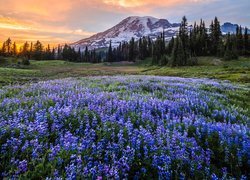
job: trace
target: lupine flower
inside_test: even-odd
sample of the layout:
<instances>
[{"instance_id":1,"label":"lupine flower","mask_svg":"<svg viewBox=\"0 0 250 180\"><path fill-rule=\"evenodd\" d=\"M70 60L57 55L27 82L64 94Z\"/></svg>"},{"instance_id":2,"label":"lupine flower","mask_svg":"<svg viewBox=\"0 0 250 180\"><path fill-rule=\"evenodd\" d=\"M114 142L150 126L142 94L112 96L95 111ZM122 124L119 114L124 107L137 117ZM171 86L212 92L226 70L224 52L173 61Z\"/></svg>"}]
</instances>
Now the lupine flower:
<instances>
[{"instance_id":1,"label":"lupine flower","mask_svg":"<svg viewBox=\"0 0 250 180\"><path fill-rule=\"evenodd\" d=\"M245 111L230 104L226 93L220 92L238 90L238 87L227 82L204 79L168 77L140 76L115 76L111 77L93 77L76 79L72 78L34 83L21 86L8 86L0 90L0 157L4 159L0 174L0 178L20 178L24 173L29 174L35 173L35 169L42 166L41 171L49 179L104 179L124 179L129 178L140 179L146 177L153 179L194 179L198 176L203 179L235 178L247 179L246 168L249 164L250 142L248 121L250 120ZM20 91L12 97L4 97L7 92L16 88ZM209 88L220 90L218 91L208 91ZM220 166L216 161L221 160ZM233 171L237 168L237 172Z\"/></svg>"}]
</instances>

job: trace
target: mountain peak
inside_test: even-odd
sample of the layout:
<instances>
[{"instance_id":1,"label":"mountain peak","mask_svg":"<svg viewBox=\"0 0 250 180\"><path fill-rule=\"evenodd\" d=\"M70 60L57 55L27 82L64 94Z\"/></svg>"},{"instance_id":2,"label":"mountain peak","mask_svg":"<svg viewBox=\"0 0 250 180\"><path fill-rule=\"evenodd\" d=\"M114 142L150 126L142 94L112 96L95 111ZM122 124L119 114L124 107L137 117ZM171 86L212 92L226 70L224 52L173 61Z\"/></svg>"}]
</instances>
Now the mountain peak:
<instances>
[{"instance_id":1,"label":"mountain peak","mask_svg":"<svg viewBox=\"0 0 250 180\"><path fill-rule=\"evenodd\" d=\"M148 16L142 16L144 17L136 16L130 16L123 20L119 23L113 27L105 31L92 36L89 38L84 39L72 44L74 47L83 49L87 46L91 49L108 47L110 40L112 41L112 45L114 46L118 46L121 42L125 41L127 42L133 37L137 40L142 37L145 36L149 36L154 39L155 38L161 34L163 30L164 29L166 36L166 37L170 37L175 36L179 28L179 24L177 23L172 24L166 19L159 19L154 17Z\"/></svg>"},{"instance_id":2,"label":"mountain peak","mask_svg":"<svg viewBox=\"0 0 250 180\"><path fill-rule=\"evenodd\" d=\"M148 16L129 16L113 27L103 32L98 33L90 37L71 44L74 48L79 48L83 51L87 45L91 49L105 48L109 46L110 41L112 41L112 47L116 47L122 42L126 42L130 41L133 36L137 40L144 36L150 36L153 40L160 36L164 29L166 39L170 39L178 33L179 29L180 23L171 23L166 19L159 19L154 17ZM221 27L223 34L229 33L235 33L236 31L237 24L233 24L229 22L225 22ZM192 26L189 27L192 28Z\"/></svg>"}]
</instances>

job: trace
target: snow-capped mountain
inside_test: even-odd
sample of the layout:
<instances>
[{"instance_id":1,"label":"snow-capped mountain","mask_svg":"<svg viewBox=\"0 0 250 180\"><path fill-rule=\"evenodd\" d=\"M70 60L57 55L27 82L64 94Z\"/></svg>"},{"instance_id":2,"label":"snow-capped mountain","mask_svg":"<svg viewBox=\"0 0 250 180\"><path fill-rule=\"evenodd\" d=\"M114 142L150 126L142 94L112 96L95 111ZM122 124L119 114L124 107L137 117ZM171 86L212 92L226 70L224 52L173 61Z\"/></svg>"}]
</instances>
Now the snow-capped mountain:
<instances>
[{"instance_id":1,"label":"snow-capped mountain","mask_svg":"<svg viewBox=\"0 0 250 180\"><path fill-rule=\"evenodd\" d=\"M238 25L239 24L233 24L229 22L224 23L221 27L221 30L223 34L232 33L230 34L235 34L236 33L236 29ZM242 33L244 33L245 29L246 28L242 27ZM248 30L248 33L250 33L250 30Z\"/></svg>"},{"instance_id":2,"label":"snow-capped mountain","mask_svg":"<svg viewBox=\"0 0 250 180\"><path fill-rule=\"evenodd\" d=\"M164 30L166 39L167 38L172 38L170 37L175 36L179 29L180 24L178 23L170 23L168 20L164 19L159 19L152 17L147 17L149 16L143 17L133 16L125 19L115 26L103 32L94 35L90 37L71 44L73 47L78 48L84 49L87 45L90 49L96 49L106 47L110 46L109 45L110 39L112 42L112 46L118 46L120 42L132 40L130 39L133 37L137 40L141 37L146 36L150 36L151 38L155 38L160 35L163 31Z\"/></svg>"},{"instance_id":3,"label":"snow-capped mountain","mask_svg":"<svg viewBox=\"0 0 250 180\"><path fill-rule=\"evenodd\" d=\"M142 17L132 16L125 19L118 24L111 28L103 32L94 35L90 37L76 42L70 45L76 49L80 48L83 51L87 45L89 49L95 49L104 48L109 46L110 41L112 41L112 46L115 47L119 45L121 41L122 42L126 41L126 42L130 41L133 36L137 40L144 36L149 36L153 39L155 39L164 31L166 40L170 39L178 33L179 29L180 23L171 23L166 19L160 19L148 16ZM231 33L235 33L236 31L237 24L227 23L222 24L221 29L223 34ZM189 26L189 29L192 29L192 26Z\"/></svg>"}]
</instances>

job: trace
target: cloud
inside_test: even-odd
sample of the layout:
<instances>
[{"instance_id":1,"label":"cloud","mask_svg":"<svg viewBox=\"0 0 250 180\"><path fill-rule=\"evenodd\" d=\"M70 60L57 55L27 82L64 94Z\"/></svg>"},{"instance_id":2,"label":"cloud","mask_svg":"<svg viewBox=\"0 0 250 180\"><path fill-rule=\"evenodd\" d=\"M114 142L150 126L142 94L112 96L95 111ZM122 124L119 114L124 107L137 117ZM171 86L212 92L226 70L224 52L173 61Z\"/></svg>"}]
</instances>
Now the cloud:
<instances>
[{"instance_id":1,"label":"cloud","mask_svg":"<svg viewBox=\"0 0 250 180\"><path fill-rule=\"evenodd\" d=\"M148 6L161 6L165 7L170 6L182 4L193 3L201 3L215 1L213 0L165 0L161 1L149 0L103 0L104 3L111 5L119 6L129 8L133 7Z\"/></svg>"},{"instance_id":2,"label":"cloud","mask_svg":"<svg viewBox=\"0 0 250 180\"><path fill-rule=\"evenodd\" d=\"M201 18L209 20L216 15L224 21L231 21L234 23L240 22L244 25L250 25L249 18L249 13L243 13L250 9L248 0L241 0L237 1L233 0L160 0L162 1L153 0L69 0L0 0L0 41L2 41L9 37L16 38L17 41L34 40L41 38L45 41L62 42L72 42L89 36L95 33L106 30L119 22L128 16L134 15L145 16L155 16L159 18L166 18L173 22L180 22L182 15L187 15L188 20L192 21Z\"/></svg>"}]
</instances>

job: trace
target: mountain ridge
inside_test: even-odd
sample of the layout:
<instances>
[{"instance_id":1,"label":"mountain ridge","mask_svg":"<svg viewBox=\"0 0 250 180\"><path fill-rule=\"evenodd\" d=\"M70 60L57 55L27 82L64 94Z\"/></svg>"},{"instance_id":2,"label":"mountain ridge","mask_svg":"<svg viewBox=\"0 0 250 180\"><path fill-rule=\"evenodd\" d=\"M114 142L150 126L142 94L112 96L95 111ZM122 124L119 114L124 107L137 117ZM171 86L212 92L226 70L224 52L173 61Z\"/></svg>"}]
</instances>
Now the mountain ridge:
<instances>
[{"instance_id":1,"label":"mountain ridge","mask_svg":"<svg viewBox=\"0 0 250 180\"><path fill-rule=\"evenodd\" d=\"M176 36L179 30L180 23L170 23L167 19L157 18L150 16L142 16L144 17L136 16L129 16L121 21L121 22L105 31L97 33L98 34L93 35L88 38L83 39L71 44L75 49L79 48L83 51L87 45L89 49L96 49L105 48L109 46L110 41L112 41L112 47L116 47L122 42L128 42L133 36L137 40L144 36L149 36L153 39L156 39L164 30L166 41L174 36ZM229 22L225 22L221 27L222 33L225 34L229 32L231 33L235 33L237 24L233 24ZM190 30L193 26L189 26Z\"/></svg>"}]
</instances>

